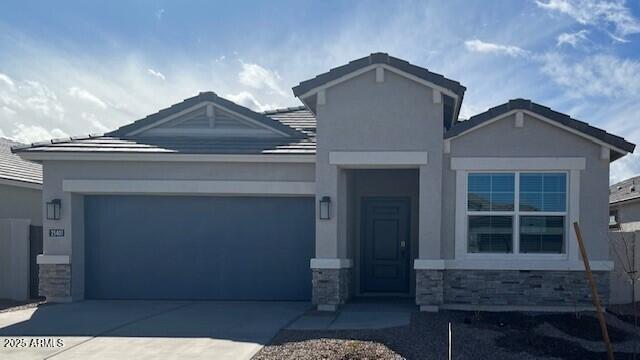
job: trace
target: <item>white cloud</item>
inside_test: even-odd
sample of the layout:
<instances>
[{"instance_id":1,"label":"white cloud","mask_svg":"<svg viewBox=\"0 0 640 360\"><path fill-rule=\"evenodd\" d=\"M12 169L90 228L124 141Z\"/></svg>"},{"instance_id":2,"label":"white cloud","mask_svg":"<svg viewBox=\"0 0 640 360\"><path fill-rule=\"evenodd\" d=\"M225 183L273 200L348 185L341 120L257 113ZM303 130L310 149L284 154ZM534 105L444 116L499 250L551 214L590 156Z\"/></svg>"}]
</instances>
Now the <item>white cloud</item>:
<instances>
[{"instance_id":1,"label":"white cloud","mask_svg":"<svg viewBox=\"0 0 640 360\"><path fill-rule=\"evenodd\" d=\"M29 143L57 138L63 138L68 136L65 132L57 128L52 129L48 130L43 127L36 125L26 125L20 123L16 124L12 134L10 137L15 141L23 143Z\"/></svg>"},{"instance_id":2,"label":"white cloud","mask_svg":"<svg viewBox=\"0 0 640 360\"><path fill-rule=\"evenodd\" d=\"M536 0L536 4L541 8L566 14L582 24L595 26L601 28L613 27L616 34L623 36L631 34L640 33L640 21L634 17L630 10L626 5L624 0Z\"/></svg>"},{"instance_id":3,"label":"white cloud","mask_svg":"<svg viewBox=\"0 0 640 360\"><path fill-rule=\"evenodd\" d=\"M515 46L503 45L493 43L485 42L477 39L471 40L465 41L465 47L470 51L474 52L485 53L502 54L514 57L524 56L529 52L519 47Z\"/></svg>"},{"instance_id":4,"label":"white cloud","mask_svg":"<svg viewBox=\"0 0 640 360\"><path fill-rule=\"evenodd\" d=\"M229 94L225 95L226 98L238 104L249 108L255 111L263 111L279 107L276 105L262 104L256 99L254 95L246 91L242 91L236 94Z\"/></svg>"},{"instance_id":5,"label":"white cloud","mask_svg":"<svg viewBox=\"0 0 640 360\"><path fill-rule=\"evenodd\" d=\"M19 100L13 99L14 102L19 104L24 107L48 117L59 119L64 118L64 110L55 93L46 86L36 81L26 80L18 86L18 91L20 98Z\"/></svg>"},{"instance_id":6,"label":"white cloud","mask_svg":"<svg viewBox=\"0 0 640 360\"><path fill-rule=\"evenodd\" d=\"M265 68L257 64L247 63L241 61L242 69L238 75L239 82L255 89L268 89L284 97L290 96L279 86L279 81L281 80L280 75L276 72Z\"/></svg>"},{"instance_id":7,"label":"white cloud","mask_svg":"<svg viewBox=\"0 0 640 360\"><path fill-rule=\"evenodd\" d=\"M16 114L16 111L6 106L2 106L2 108L1 108L4 114L6 114L8 116L12 116Z\"/></svg>"},{"instance_id":8,"label":"white cloud","mask_svg":"<svg viewBox=\"0 0 640 360\"><path fill-rule=\"evenodd\" d=\"M149 68L148 67L147 72L153 76L154 76L162 80L166 80L166 78L164 74L151 68Z\"/></svg>"},{"instance_id":9,"label":"white cloud","mask_svg":"<svg viewBox=\"0 0 640 360\"><path fill-rule=\"evenodd\" d=\"M75 86L68 89L68 94L71 96L78 99L86 101L95 105L103 109L107 109L107 104L102 100L98 97L87 90Z\"/></svg>"},{"instance_id":10,"label":"white cloud","mask_svg":"<svg viewBox=\"0 0 640 360\"><path fill-rule=\"evenodd\" d=\"M541 57L543 63L541 71L549 76L551 80L572 91L567 95L582 96L635 97L640 96L640 61L619 58L611 55L595 55L587 57L583 60L572 62L564 56L557 53L548 53Z\"/></svg>"},{"instance_id":11,"label":"white cloud","mask_svg":"<svg viewBox=\"0 0 640 360\"><path fill-rule=\"evenodd\" d=\"M623 43L629 43L630 41L622 37L617 36L609 32L607 32L608 36L613 40L616 42Z\"/></svg>"},{"instance_id":12,"label":"white cloud","mask_svg":"<svg viewBox=\"0 0 640 360\"><path fill-rule=\"evenodd\" d=\"M559 47L566 44L571 46L575 48L581 44L590 40L587 37L589 31L584 29L574 33L564 33L560 34L557 38L557 46Z\"/></svg>"},{"instance_id":13,"label":"white cloud","mask_svg":"<svg viewBox=\"0 0 640 360\"><path fill-rule=\"evenodd\" d=\"M7 75L2 73L0 73L0 83L4 83L10 90L14 91L15 89L15 84L13 80Z\"/></svg>"},{"instance_id":14,"label":"white cloud","mask_svg":"<svg viewBox=\"0 0 640 360\"><path fill-rule=\"evenodd\" d=\"M98 132L103 133L109 131L110 129L100 122L95 114L83 112L82 114L81 112L81 118L90 124L92 129ZM89 130L90 129L88 126L87 128L87 132L94 132Z\"/></svg>"}]
</instances>

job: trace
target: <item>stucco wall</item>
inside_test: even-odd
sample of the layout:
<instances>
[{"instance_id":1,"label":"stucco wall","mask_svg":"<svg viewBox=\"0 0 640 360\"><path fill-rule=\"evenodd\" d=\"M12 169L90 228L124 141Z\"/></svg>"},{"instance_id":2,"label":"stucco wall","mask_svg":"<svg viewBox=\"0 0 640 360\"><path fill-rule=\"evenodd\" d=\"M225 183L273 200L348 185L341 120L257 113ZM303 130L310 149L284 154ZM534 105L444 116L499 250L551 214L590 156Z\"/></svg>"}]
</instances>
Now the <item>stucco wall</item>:
<instances>
[{"instance_id":1,"label":"stucco wall","mask_svg":"<svg viewBox=\"0 0 640 360\"><path fill-rule=\"evenodd\" d=\"M6 185L0 185L0 219L30 219L32 225L42 225L42 202L41 197L42 191L40 190L19 187Z\"/></svg>"},{"instance_id":2,"label":"stucco wall","mask_svg":"<svg viewBox=\"0 0 640 360\"><path fill-rule=\"evenodd\" d=\"M335 201L336 216L329 220L318 221L316 227L316 257L323 258L347 258L347 214L346 177L343 170L329 163L329 152L335 151L428 151L428 165L421 171L420 182L421 189L420 196L428 216L421 216L419 220L420 236L427 239L420 252L430 253L435 259L439 257L442 145L443 122L442 104L434 104L431 89L386 70L383 82L377 84L374 69L326 90L326 104L317 106L317 124L316 189L318 197L331 196ZM435 249L428 249L428 239Z\"/></svg>"},{"instance_id":3,"label":"stucco wall","mask_svg":"<svg viewBox=\"0 0 640 360\"><path fill-rule=\"evenodd\" d=\"M609 161L600 159L601 147L591 141L544 122L525 115L524 128L515 128L515 115L513 115L451 140L451 154L445 154L443 173L444 190L447 195L442 203L443 209L442 244L444 257L451 260L454 256L455 212L455 171L451 171L450 162L451 157L584 157L586 161L586 168L580 172L580 216L579 221L589 257L593 260L609 260L609 254L607 241L608 219Z\"/></svg>"}]
</instances>

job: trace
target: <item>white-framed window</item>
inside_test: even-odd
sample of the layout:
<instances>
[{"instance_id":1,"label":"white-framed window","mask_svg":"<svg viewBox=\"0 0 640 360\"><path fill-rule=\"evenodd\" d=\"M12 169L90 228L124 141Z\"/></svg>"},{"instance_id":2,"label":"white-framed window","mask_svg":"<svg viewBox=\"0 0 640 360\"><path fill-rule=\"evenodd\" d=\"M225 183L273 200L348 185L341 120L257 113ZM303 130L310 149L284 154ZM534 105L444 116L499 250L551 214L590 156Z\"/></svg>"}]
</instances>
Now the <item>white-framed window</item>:
<instances>
[{"instance_id":1,"label":"white-framed window","mask_svg":"<svg viewBox=\"0 0 640 360\"><path fill-rule=\"evenodd\" d=\"M567 252L569 195L568 197L569 175L567 171L471 171L466 173L467 180L465 215L466 229L466 253L470 256L491 254L537 256L566 256Z\"/></svg>"}]
</instances>

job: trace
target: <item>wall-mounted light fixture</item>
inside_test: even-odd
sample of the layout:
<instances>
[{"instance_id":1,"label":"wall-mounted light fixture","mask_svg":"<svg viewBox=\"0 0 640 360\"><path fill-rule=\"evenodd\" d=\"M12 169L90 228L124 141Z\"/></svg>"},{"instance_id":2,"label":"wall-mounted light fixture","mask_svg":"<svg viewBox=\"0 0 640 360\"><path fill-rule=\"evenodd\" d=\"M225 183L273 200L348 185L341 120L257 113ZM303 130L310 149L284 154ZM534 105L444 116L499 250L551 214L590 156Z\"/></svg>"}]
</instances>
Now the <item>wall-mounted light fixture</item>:
<instances>
[{"instance_id":1,"label":"wall-mounted light fixture","mask_svg":"<svg viewBox=\"0 0 640 360\"><path fill-rule=\"evenodd\" d=\"M319 202L319 218L322 220L326 220L330 219L331 199L329 196L323 196L321 200Z\"/></svg>"},{"instance_id":2,"label":"wall-mounted light fixture","mask_svg":"<svg viewBox=\"0 0 640 360\"><path fill-rule=\"evenodd\" d=\"M54 199L49 202L46 203L46 216L48 220L58 220L60 219L61 207L61 200L59 199Z\"/></svg>"}]
</instances>

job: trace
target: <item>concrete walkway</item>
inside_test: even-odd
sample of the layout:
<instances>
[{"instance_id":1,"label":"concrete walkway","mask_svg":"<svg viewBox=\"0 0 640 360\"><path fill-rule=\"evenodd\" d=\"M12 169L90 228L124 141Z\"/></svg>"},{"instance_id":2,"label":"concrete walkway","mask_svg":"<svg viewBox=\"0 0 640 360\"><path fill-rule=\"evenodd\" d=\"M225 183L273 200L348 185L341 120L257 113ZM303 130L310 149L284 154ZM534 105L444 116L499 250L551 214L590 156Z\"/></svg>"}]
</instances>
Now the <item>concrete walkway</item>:
<instances>
[{"instance_id":1,"label":"concrete walkway","mask_svg":"<svg viewBox=\"0 0 640 360\"><path fill-rule=\"evenodd\" d=\"M368 329L379 329L409 325L412 312L418 311L414 304L402 303L397 304L391 303L350 303L343 306L339 311L334 313L328 312L318 312L316 311L308 312L289 325L286 329L295 330L345 330Z\"/></svg>"},{"instance_id":2,"label":"concrete walkway","mask_svg":"<svg viewBox=\"0 0 640 360\"><path fill-rule=\"evenodd\" d=\"M171 359L249 359L281 329L311 308L309 303L293 302L191 302L169 301L85 301L71 304L42 305L38 308L0 313L0 359Z\"/></svg>"}]
</instances>

